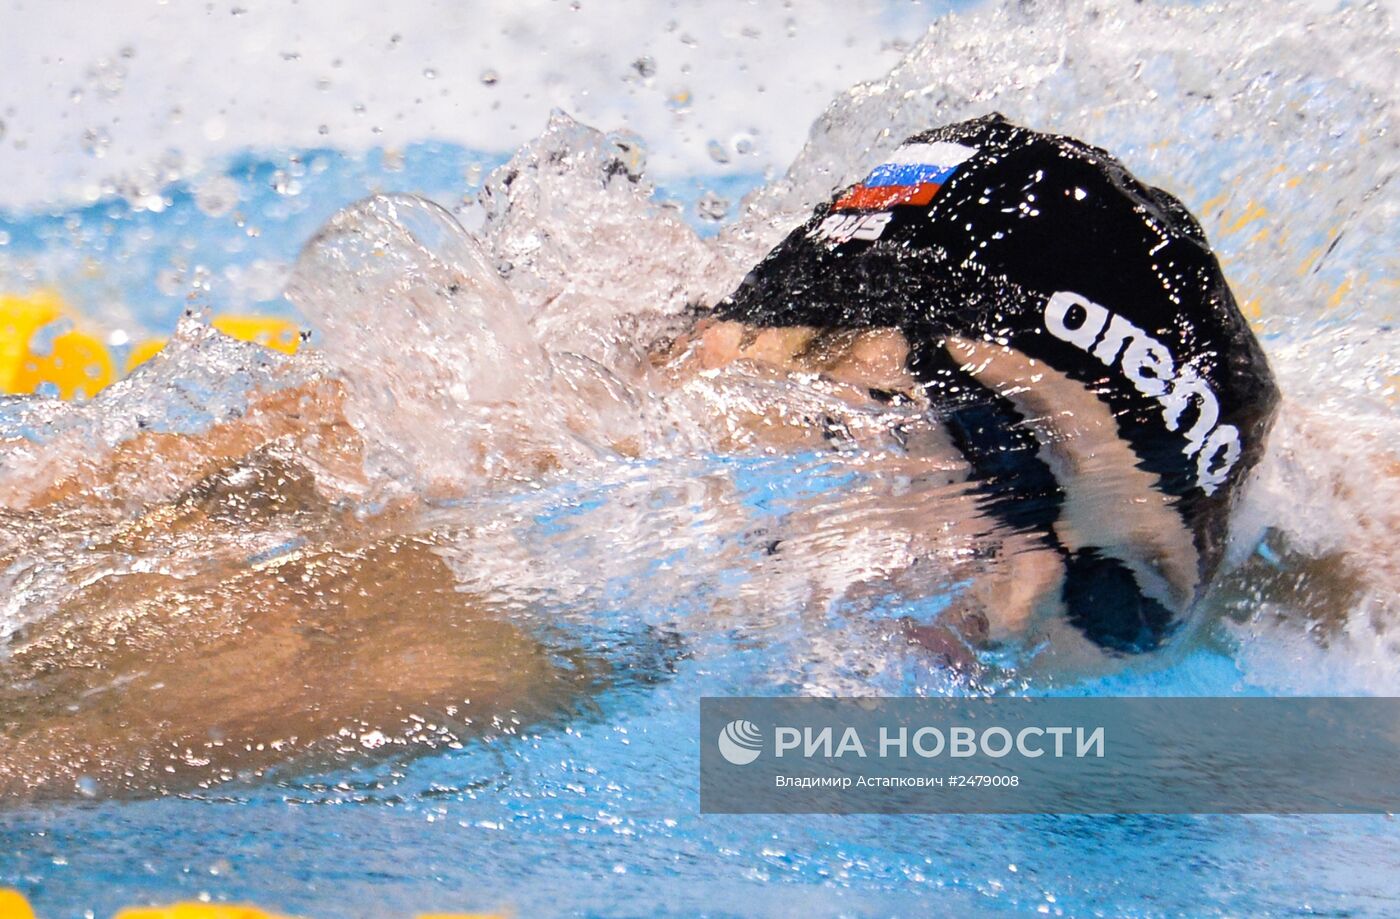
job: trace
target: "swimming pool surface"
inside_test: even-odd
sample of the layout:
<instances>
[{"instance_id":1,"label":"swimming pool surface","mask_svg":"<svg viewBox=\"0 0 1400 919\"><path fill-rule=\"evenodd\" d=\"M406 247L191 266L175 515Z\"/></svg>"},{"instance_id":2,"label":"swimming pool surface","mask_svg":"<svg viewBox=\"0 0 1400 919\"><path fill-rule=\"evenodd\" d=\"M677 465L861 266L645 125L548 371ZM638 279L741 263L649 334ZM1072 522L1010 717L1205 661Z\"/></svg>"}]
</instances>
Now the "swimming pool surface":
<instances>
[{"instance_id":1,"label":"swimming pool surface","mask_svg":"<svg viewBox=\"0 0 1400 919\"><path fill-rule=\"evenodd\" d=\"M623 462L609 472L514 495L444 502L430 511L439 522L508 520L511 540L569 590L545 591L523 621L563 658L583 648L604 666L564 709L449 749L157 798L0 805L0 886L22 890L41 917L108 916L122 906L208 898L326 919L502 909L521 916L890 916L1024 912L1059 916L1278 915L1383 916L1400 914L1400 825L1390 816L735 816L699 814L699 699L704 696L1027 694L1200 696L1393 693L1397 650L1351 622L1328 646L1223 614L1187 640L1106 676L1028 675L973 688L895 640L895 619L931 617L952 600L959 584L918 600L882 600L858 611L805 602L800 578L763 559L768 523L839 500L864 473L832 455L718 457L703 453L680 463ZM1056 46L1064 10L1034 16L1009 3L977 21L981 45L931 37L877 90L853 91L813 128L814 143L785 185L747 167L659 180L657 193L706 239L735 224L742 195L768 188L756 206L780 215L888 139L879 134L936 113L999 108L1094 134L1203 214L1241 299L1296 403L1314 403L1360 443L1387 443L1395 421L1393 209L1394 135L1387 96L1337 50L1371 42L1363 10L1335 14L1328 46L1308 58L1309 39L1279 27L1277 69L1249 56L1232 94L1207 99L1200 85L1223 81L1254 8L1227 10L1192 49L1193 20L1158 31L1162 46L1139 53L1112 28ZM437 201L474 229L483 217L471 198L507 154L425 137L396 148L262 147L223 157L150 193L0 210L0 289L55 288L102 334L118 365L141 339L164 336L192 302L215 313L301 317L281 292L298 250L335 211L373 191L417 192ZM1367 501L1298 491L1289 499L1251 502L1241 531L1288 530L1297 541ZM1270 468L1275 490L1297 466L1333 471L1348 453L1295 440ZM1318 153L1299 151L1278 119L1258 138L1236 112L1287 112ZM731 518L708 517L694 491L713 481L730 490ZM1262 539L1245 537L1233 559L1286 567ZM0 405L0 435L32 436L17 402ZM1121 14L1089 3L1083 22L1106 22ZM1387 614L1395 596L1382 578L1374 611ZM721 220L698 203L708 194L731 206ZM1270 17L1307 20L1300 8L1268 5ZM1368 153L1347 159L1342 139L1359 137ZM862 150L841 163L824 143ZM1189 136L1202 138L1191 156L1177 148ZM1302 272L1282 258L1308 253Z\"/></svg>"}]
</instances>

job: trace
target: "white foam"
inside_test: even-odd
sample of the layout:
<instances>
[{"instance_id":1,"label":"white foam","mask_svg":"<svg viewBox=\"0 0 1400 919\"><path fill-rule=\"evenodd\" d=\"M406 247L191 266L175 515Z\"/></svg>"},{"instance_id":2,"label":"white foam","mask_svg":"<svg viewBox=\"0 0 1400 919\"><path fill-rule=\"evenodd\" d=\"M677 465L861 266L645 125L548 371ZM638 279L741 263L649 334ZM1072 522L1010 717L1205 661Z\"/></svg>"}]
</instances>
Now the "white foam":
<instances>
[{"instance_id":1,"label":"white foam","mask_svg":"<svg viewBox=\"0 0 1400 919\"><path fill-rule=\"evenodd\" d=\"M885 72L940 9L940 4L821 2L790 10L786 4L731 0L698 4L667 0L495 0L467 5L420 1L340 0L294 4L233 0L207 4L150 0L110 0L97 15L59 15L46 2L7 4L0 27L0 122L0 207L93 197L109 178L192 170L208 159L247 148L396 147L433 137L504 154L535 135L554 107L608 129L626 127L648 139L657 173L674 176L779 169L791 160L814 116L846 85ZM720 164L709 151L712 141L728 163Z\"/></svg>"}]
</instances>

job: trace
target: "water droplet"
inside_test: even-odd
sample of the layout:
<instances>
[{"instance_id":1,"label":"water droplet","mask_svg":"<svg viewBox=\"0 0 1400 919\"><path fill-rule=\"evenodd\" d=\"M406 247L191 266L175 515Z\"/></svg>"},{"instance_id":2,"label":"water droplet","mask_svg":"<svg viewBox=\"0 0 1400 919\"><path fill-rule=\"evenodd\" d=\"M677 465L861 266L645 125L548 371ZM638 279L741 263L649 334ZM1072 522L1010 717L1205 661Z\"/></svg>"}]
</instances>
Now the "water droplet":
<instances>
[{"instance_id":1,"label":"water droplet","mask_svg":"<svg viewBox=\"0 0 1400 919\"><path fill-rule=\"evenodd\" d=\"M430 67L425 69L421 72L426 79L432 80L436 79L438 75L436 69Z\"/></svg>"},{"instance_id":2,"label":"water droplet","mask_svg":"<svg viewBox=\"0 0 1400 919\"><path fill-rule=\"evenodd\" d=\"M722 144L718 140L711 139L707 144L707 151L711 159L715 162L721 164L727 164L730 160L728 152Z\"/></svg>"},{"instance_id":3,"label":"water droplet","mask_svg":"<svg viewBox=\"0 0 1400 919\"><path fill-rule=\"evenodd\" d=\"M237 182L226 176L218 176L201 184L195 191L195 202L200 211L210 217L221 217L227 215L238 204L240 191Z\"/></svg>"},{"instance_id":4,"label":"water droplet","mask_svg":"<svg viewBox=\"0 0 1400 919\"><path fill-rule=\"evenodd\" d=\"M0 118L0 140L4 140L3 139L6 133L6 124L4 120Z\"/></svg>"},{"instance_id":5,"label":"water droplet","mask_svg":"<svg viewBox=\"0 0 1400 919\"><path fill-rule=\"evenodd\" d=\"M635 181L640 178L644 171L646 162L646 148L640 138L634 135L623 133L613 133L608 135L608 139L612 144L615 151L615 161L631 179Z\"/></svg>"},{"instance_id":6,"label":"water droplet","mask_svg":"<svg viewBox=\"0 0 1400 919\"><path fill-rule=\"evenodd\" d=\"M79 793L86 797L95 797L100 790L100 786L95 778L88 776L81 776L76 783L76 788Z\"/></svg>"},{"instance_id":7,"label":"water droplet","mask_svg":"<svg viewBox=\"0 0 1400 919\"><path fill-rule=\"evenodd\" d=\"M173 298L181 295L184 291L184 273L182 269L166 267L156 272L155 281L157 290L164 296Z\"/></svg>"},{"instance_id":8,"label":"water droplet","mask_svg":"<svg viewBox=\"0 0 1400 919\"><path fill-rule=\"evenodd\" d=\"M487 86L493 86L497 84L499 80L499 74L493 69L489 68L482 71L480 75L480 82Z\"/></svg>"},{"instance_id":9,"label":"water droplet","mask_svg":"<svg viewBox=\"0 0 1400 919\"><path fill-rule=\"evenodd\" d=\"M696 213L699 218L706 221L721 221L728 215L730 204L728 200L715 194L711 191L706 191L697 201L695 207Z\"/></svg>"},{"instance_id":10,"label":"water droplet","mask_svg":"<svg viewBox=\"0 0 1400 919\"><path fill-rule=\"evenodd\" d=\"M111 137L104 127L85 129L81 141L81 147L85 153L99 159L104 157L111 143Z\"/></svg>"},{"instance_id":11,"label":"water droplet","mask_svg":"<svg viewBox=\"0 0 1400 919\"><path fill-rule=\"evenodd\" d=\"M752 134L744 132L735 135L731 140L731 146L735 153L741 156L747 155L753 152L755 148L755 139Z\"/></svg>"},{"instance_id":12,"label":"water droplet","mask_svg":"<svg viewBox=\"0 0 1400 919\"><path fill-rule=\"evenodd\" d=\"M278 170L273 174L271 186L276 193L286 196L293 197L299 194L302 190L302 185L299 180L294 177L285 170Z\"/></svg>"},{"instance_id":13,"label":"water droplet","mask_svg":"<svg viewBox=\"0 0 1400 919\"><path fill-rule=\"evenodd\" d=\"M649 56L642 56L632 62L631 67L638 75L644 79L648 79L654 76L657 71L657 67L655 59Z\"/></svg>"},{"instance_id":14,"label":"water droplet","mask_svg":"<svg viewBox=\"0 0 1400 919\"><path fill-rule=\"evenodd\" d=\"M328 135L330 130L328 126L322 123L318 128L318 133L322 136Z\"/></svg>"},{"instance_id":15,"label":"water droplet","mask_svg":"<svg viewBox=\"0 0 1400 919\"><path fill-rule=\"evenodd\" d=\"M669 93L666 102L669 108L678 113L686 111L689 109L693 101L693 97L689 89L684 87L675 87Z\"/></svg>"},{"instance_id":16,"label":"water droplet","mask_svg":"<svg viewBox=\"0 0 1400 919\"><path fill-rule=\"evenodd\" d=\"M89 87L95 90L101 99L113 99L123 90L127 69L121 61L103 57L88 68L85 75Z\"/></svg>"}]
</instances>

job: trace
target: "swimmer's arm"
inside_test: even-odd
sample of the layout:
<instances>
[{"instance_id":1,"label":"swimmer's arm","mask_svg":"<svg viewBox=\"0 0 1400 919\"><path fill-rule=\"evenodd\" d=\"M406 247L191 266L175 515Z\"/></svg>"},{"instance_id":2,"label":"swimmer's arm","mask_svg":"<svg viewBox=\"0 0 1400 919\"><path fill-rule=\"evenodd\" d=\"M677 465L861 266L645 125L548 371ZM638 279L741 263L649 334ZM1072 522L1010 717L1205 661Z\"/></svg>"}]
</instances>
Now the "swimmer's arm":
<instances>
[{"instance_id":1,"label":"swimmer's arm","mask_svg":"<svg viewBox=\"0 0 1400 919\"><path fill-rule=\"evenodd\" d=\"M799 512L789 517L786 551L819 556L825 543L895 545L907 557L936 556L955 557L959 548L987 542L988 522L970 490L953 487L966 478L966 463L938 427L924 422L902 425L903 451L873 450L863 460L862 469L885 481L945 482L947 487L935 487L932 503L922 507L915 490L896 498L863 493L846 495L836 506L827 500L809 514ZM909 345L896 329L879 329L823 335L811 327L753 328L737 322L704 320L656 356L656 363L679 381L742 363L751 372L818 375L843 387L849 403L868 405L872 389L917 400L919 390L908 370ZM936 627L911 625L910 637L952 660L965 661L965 645L1003 640L1021 633L1040 609L1057 597L1064 568L1059 555L1035 537L1012 533L994 535L997 559L978 571L959 603ZM767 415L749 415L739 419L762 447L826 447L818 427L809 420L797 425L774 422L784 409L775 405Z\"/></svg>"},{"instance_id":2,"label":"swimmer's arm","mask_svg":"<svg viewBox=\"0 0 1400 919\"><path fill-rule=\"evenodd\" d=\"M202 433L190 435L144 432L111 448L93 444L87 436L65 435L40 447L21 441L10 444L11 467L0 483L0 506L16 510L31 510L58 504L143 505L170 499L212 472L270 442L284 440L324 478L336 480L350 489L363 482L360 439L342 414L344 394L339 383L323 380L255 396L242 414L217 422ZM17 459L32 453L37 461L22 465Z\"/></svg>"},{"instance_id":3,"label":"swimmer's arm","mask_svg":"<svg viewBox=\"0 0 1400 919\"><path fill-rule=\"evenodd\" d=\"M64 607L15 638L0 668L0 802L86 793L146 796L250 780L284 763L299 771L380 756L424 752L552 713L600 677L600 665L581 656L561 667L558 650L550 651L481 599L458 592L452 573L423 538L393 538L346 550L309 548L264 565L216 564L191 577L158 573L113 575L81 587Z\"/></svg>"}]
</instances>

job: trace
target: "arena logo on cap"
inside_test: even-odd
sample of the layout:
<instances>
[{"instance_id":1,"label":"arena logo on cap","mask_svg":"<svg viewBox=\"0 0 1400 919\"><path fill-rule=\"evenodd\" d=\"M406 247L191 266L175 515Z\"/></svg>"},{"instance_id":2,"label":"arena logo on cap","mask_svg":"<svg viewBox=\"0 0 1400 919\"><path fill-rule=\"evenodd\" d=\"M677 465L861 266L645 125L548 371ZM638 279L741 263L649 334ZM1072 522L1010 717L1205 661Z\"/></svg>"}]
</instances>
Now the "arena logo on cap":
<instances>
[{"instance_id":1,"label":"arena logo on cap","mask_svg":"<svg viewBox=\"0 0 1400 919\"><path fill-rule=\"evenodd\" d=\"M1050 334L1093 355L1109 368L1117 363L1121 372L1142 395L1155 399L1162 406L1164 423L1169 431L1178 432L1188 407L1195 406L1195 420L1182 434L1186 442L1181 452L1196 459L1196 484L1209 496L1224 482L1241 455L1239 431L1231 424L1217 424L1221 410L1215 390L1188 363L1179 365L1169 348L1127 319L1076 293L1061 290L1052 295L1044 307L1044 325Z\"/></svg>"},{"instance_id":2,"label":"arena logo on cap","mask_svg":"<svg viewBox=\"0 0 1400 919\"><path fill-rule=\"evenodd\" d=\"M916 142L902 145L884 162L878 166L860 183L850 189L833 204L834 210L878 210L901 205L928 205L959 166L978 152L977 148L949 142L924 143Z\"/></svg>"}]
</instances>

